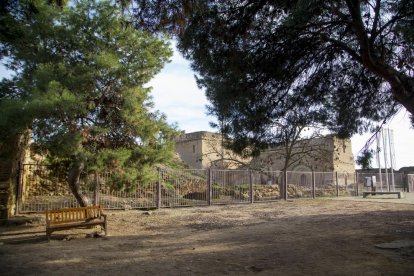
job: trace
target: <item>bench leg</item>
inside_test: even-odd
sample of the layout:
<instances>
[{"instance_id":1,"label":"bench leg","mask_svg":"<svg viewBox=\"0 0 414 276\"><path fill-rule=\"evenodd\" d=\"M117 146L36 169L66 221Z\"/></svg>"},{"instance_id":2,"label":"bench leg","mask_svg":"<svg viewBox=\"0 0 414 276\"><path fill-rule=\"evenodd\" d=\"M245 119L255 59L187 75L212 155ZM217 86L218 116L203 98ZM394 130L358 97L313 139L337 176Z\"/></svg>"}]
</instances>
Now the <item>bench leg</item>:
<instances>
[{"instance_id":1,"label":"bench leg","mask_svg":"<svg viewBox=\"0 0 414 276\"><path fill-rule=\"evenodd\" d=\"M51 231L46 230L46 237L48 242L50 242Z\"/></svg>"}]
</instances>

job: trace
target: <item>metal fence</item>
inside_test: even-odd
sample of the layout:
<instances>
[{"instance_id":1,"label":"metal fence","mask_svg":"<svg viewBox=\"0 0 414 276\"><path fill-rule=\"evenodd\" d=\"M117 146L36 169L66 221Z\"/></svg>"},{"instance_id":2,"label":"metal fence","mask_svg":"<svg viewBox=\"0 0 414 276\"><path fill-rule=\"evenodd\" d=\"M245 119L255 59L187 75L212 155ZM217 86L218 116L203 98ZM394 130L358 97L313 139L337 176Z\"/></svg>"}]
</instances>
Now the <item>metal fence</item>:
<instances>
[{"instance_id":1,"label":"metal fence","mask_svg":"<svg viewBox=\"0 0 414 276\"><path fill-rule=\"evenodd\" d=\"M80 180L82 193L94 204L98 204L107 209L136 209L223 204L248 203L269 201L292 198L306 198L348 196L356 196L370 188L365 186L365 179L369 175L361 174L347 174L331 172L298 172L238 170L183 170L159 169L155 180L142 183L130 181L126 184L125 180L114 174L107 173L99 174L82 174ZM18 209L19 213L32 212L42 212L48 209L68 207L77 207L78 203L69 188L66 175L59 170L36 164L23 164L20 171L18 190ZM395 189L414 188L414 175L395 174Z\"/></svg>"},{"instance_id":2,"label":"metal fence","mask_svg":"<svg viewBox=\"0 0 414 276\"><path fill-rule=\"evenodd\" d=\"M407 174L407 191L414 191L414 174Z\"/></svg>"},{"instance_id":3,"label":"metal fence","mask_svg":"<svg viewBox=\"0 0 414 276\"><path fill-rule=\"evenodd\" d=\"M365 184L367 183L366 179L375 176L375 189L378 191L408 191L409 187L408 182L408 175L401 173L393 173L393 176L391 173L385 174L387 173L357 173L357 180L360 185L361 190L371 191L372 187ZM412 191L412 189L409 190Z\"/></svg>"}]
</instances>

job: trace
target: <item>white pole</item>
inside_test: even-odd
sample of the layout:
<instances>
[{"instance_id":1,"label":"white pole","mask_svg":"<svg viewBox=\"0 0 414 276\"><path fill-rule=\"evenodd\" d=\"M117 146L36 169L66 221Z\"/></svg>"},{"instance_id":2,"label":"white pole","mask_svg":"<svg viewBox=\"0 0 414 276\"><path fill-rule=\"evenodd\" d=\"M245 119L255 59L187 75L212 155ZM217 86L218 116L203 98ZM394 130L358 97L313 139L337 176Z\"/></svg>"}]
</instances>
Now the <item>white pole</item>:
<instances>
[{"instance_id":1,"label":"white pole","mask_svg":"<svg viewBox=\"0 0 414 276\"><path fill-rule=\"evenodd\" d=\"M383 146L384 153L383 151L384 158L385 174L386 179L387 191L390 191L390 189L388 175L388 163L387 146L387 137L386 133L382 127L381 131Z\"/></svg>"},{"instance_id":2,"label":"white pole","mask_svg":"<svg viewBox=\"0 0 414 276\"><path fill-rule=\"evenodd\" d=\"M394 140L393 130L392 130L388 128L388 137L390 158L391 168L392 184L392 188L394 192L395 190L395 178L394 173L395 161L395 157Z\"/></svg>"},{"instance_id":3,"label":"white pole","mask_svg":"<svg viewBox=\"0 0 414 276\"><path fill-rule=\"evenodd\" d=\"M382 191L382 177L381 170L380 153L380 132L377 132L376 136L377 148L376 152L377 158L377 162L379 171L379 175L381 191Z\"/></svg>"}]
</instances>

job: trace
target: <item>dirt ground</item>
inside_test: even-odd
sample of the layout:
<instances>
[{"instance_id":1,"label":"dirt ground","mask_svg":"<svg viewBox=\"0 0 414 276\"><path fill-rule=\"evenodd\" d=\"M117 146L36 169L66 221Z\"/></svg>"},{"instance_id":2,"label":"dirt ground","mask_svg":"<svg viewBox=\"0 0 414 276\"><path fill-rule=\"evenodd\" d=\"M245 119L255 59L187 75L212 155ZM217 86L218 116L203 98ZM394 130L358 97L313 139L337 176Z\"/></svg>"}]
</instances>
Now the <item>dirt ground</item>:
<instances>
[{"instance_id":1,"label":"dirt ground","mask_svg":"<svg viewBox=\"0 0 414 276\"><path fill-rule=\"evenodd\" d=\"M109 237L94 234L98 229L80 229L54 233L49 244L45 239L44 218L33 215L29 217L33 222L19 225L0 226L0 275L226 275L379 275L414 275L414 205L383 202L319 199L314 200L300 200L265 203L188 208L165 209L149 211L107 211L109 223ZM381 249L376 246L404 239L403 243L412 245L393 249Z\"/></svg>"}]
</instances>

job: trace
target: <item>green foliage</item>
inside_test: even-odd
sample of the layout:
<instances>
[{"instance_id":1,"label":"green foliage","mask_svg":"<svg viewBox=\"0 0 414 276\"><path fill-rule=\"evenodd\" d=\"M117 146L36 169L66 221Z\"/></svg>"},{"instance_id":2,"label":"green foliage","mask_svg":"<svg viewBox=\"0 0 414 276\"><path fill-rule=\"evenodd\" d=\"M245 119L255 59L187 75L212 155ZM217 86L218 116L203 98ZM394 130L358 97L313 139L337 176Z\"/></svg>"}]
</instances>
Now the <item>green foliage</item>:
<instances>
[{"instance_id":1,"label":"green foliage","mask_svg":"<svg viewBox=\"0 0 414 276\"><path fill-rule=\"evenodd\" d=\"M137 9L137 21L145 26L156 23L174 31L174 20L178 14L187 14L186 20L182 22L177 33L179 48L192 63L192 67L196 71L199 85L204 88L211 104L210 112L225 123L221 130L230 135L242 147L252 143L259 147L266 147L268 139L273 139L269 134L278 121L293 112L299 115L294 121L300 121L304 118L315 123L324 125L341 137L348 137L355 133L371 130L374 122L386 120L402 105L414 115L414 74L412 63L414 50L412 37L413 27L414 2L409 0L387 1L324 1L320 0L312 1L183 1L168 5L169 1L135 1L139 3L145 2L141 9ZM166 4L164 11L156 9L159 3ZM159 14L159 22L148 15ZM275 142L281 141L276 137Z\"/></svg>"},{"instance_id":2,"label":"green foliage","mask_svg":"<svg viewBox=\"0 0 414 276\"><path fill-rule=\"evenodd\" d=\"M154 110L150 97L150 89L144 85L158 72L169 59L172 53L165 37L138 30L128 24L131 20L114 1L74 1L68 6L62 4L59 8L44 1L11 1L1 11L0 48L2 60L6 67L15 73L12 78L2 80L0 84L0 108L2 112L0 119L0 142L28 129L32 130L34 150L48 157L48 164L64 163L67 167L75 163L84 164L86 171L98 171L113 172L118 188L134 181L153 177L151 172L156 164L169 161L173 154L173 138L176 134L176 130L168 125L164 115Z\"/></svg>"},{"instance_id":3,"label":"green foliage","mask_svg":"<svg viewBox=\"0 0 414 276\"><path fill-rule=\"evenodd\" d=\"M368 149L366 149L358 156L356 161L357 165L361 166L362 169L368 169L372 168L372 160L374 152L375 151Z\"/></svg>"}]
</instances>

